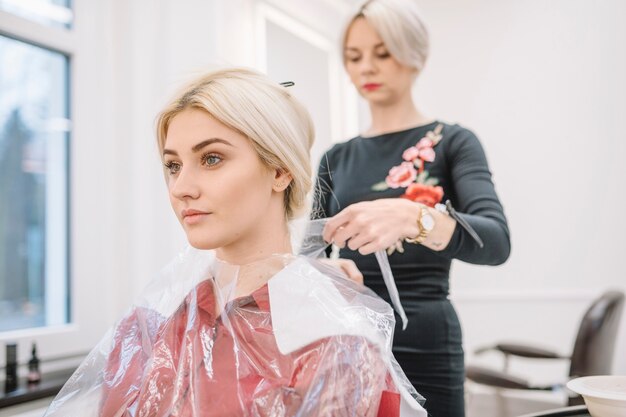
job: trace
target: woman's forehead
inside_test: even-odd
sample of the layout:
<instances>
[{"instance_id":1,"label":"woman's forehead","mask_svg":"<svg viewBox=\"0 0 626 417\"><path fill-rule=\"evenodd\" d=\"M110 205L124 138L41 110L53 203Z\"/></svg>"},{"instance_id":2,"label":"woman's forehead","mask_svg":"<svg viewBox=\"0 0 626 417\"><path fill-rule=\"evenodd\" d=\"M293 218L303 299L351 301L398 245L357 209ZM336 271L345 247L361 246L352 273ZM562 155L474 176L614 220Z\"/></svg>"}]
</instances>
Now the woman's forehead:
<instances>
[{"instance_id":1,"label":"woman's forehead","mask_svg":"<svg viewBox=\"0 0 626 417\"><path fill-rule=\"evenodd\" d=\"M365 18L357 18L349 27L346 38L346 48L353 47L373 47L384 46L384 43L377 31L374 28Z\"/></svg>"},{"instance_id":2,"label":"woman's forehead","mask_svg":"<svg viewBox=\"0 0 626 417\"><path fill-rule=\"evenodd\" d=\"M169 125L165 141L165 147L192 147L201 142L216 138L221 140L215 141L211 143L222 143L226 141L232 145L236 145L246 141L245 137L235 130L225 125L213 117L205 111L197 109L186 109L173 117Z\"/></svg>"}]
</instances>

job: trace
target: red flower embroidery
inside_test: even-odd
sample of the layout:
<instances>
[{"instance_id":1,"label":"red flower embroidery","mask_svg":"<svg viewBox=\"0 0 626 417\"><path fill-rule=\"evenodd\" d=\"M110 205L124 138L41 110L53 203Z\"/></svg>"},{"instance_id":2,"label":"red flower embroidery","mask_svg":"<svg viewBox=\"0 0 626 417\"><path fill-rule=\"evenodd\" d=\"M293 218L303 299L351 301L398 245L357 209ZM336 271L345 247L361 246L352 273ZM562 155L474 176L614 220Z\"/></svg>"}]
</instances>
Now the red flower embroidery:
<instances>
[{"instance_id":1,"label":"red flower embroidery","mask_svg":"<svg viewBox=\"0 0 626 417\"><path fill-rule=\"evenodd\" d=\"M433 162L435 158L435 151L431 148L424 148L419 151L419 158L423 161L429 162Z\"/></svg>"},{"instance_id":2,"label":"red flower embroidery","mask_svg":"<svg viewBox=\"0 0 626 417\"><path fill-rule=\"evenodd\" d=\"M417 167L419 161L420 162L425 161L430 162L434 161L435 153L432 147L422 147L414 146L405 150L402 156L405 161L414 162Z\"/></svg>"},{"instance_id":3,"label":"red flower embroidery","mask_svg":"<svg viewBox=\"0 0 626 417\"><path fill-rule=\"evenodd\" d=\"M432 148L434 145L434 141L428 137L423 137L417 144L416 146L419 150L427 148Z\"/></svg>"},{"instance_id":4,"label":"red flower embroidery","mask_svg":"<svg viewBox=\"0 0 626 417\"><path fill-rule=\"evenodd\" d=\"M388 186L395 189L401 187L406 187L410 185L416 179L417 175L417 171L414 166L411 162L403 162L401 165L391 168L387 177L385 181Z\"/></svg>"},{"instance_id":5,"label":"red flower embroidery","mask_svg":"<svg viewBox=\"0 0 626 417\"><path fill-rule=\"evenodd\" d=\"M391 188L396 189L402 187L407 187L414 183L423 184L429 186L435 186L439 181L435 178L430 178L428 172L424 168L425 162L433 162L436 156L434 148L442 138L441 131L444 125L440 124L432 131L427 132L425 136L420 139L415 146L411 146L403 152L402 157L405 162L391 168L385 181L374 184L371 189L375 191L382 191Z\"/></svg>"},{"instance_id":6,"label":"red flower embroidery","mask_svg":"<svg viewBox=\"0 0 626 417\"><path fill-rule=\"evenodd\" d=\"M414 146L409 148L405 150L402 156L405 161L409 161L409 162L413 161L419 157L420 151L417 147Z\"/></svg>"},{"instance_id":7,"label":"red flower embroidery","mask_svg":"<svg viewBox=\"0 0 626 417\"><path fill-rule=\"evenodd\" d=\"M404 194L399 197L433 207L442 200L444 193L443 188L439 186L435 186L417 183L410 184Z\"/></svg>"},{"instance_id":8,"label":"red flower embroidery","mask_svg":"<svg viewBox=\"0 0 626 417\"><path fill-rule=\"evenodd\" d=\"M402 187L407 187L404 194L399 197L433 207L443 199L444 192L442 187L437 185L439 181L437 178L430 177L429 173L425 168L425 162L433 162L436 156L434 148L443 137L441 133L444 125L438 124L434 130L427 132L425 136L419 140L415 146L411 146L403 152L402 158L405 162L391 168L385 180L375 184L370 188L374 191L383 191L391 188L396 189ZM401 239L386 250L389 256L396 251L403 253L404 251Z\"/></svg>"}]
</instances>

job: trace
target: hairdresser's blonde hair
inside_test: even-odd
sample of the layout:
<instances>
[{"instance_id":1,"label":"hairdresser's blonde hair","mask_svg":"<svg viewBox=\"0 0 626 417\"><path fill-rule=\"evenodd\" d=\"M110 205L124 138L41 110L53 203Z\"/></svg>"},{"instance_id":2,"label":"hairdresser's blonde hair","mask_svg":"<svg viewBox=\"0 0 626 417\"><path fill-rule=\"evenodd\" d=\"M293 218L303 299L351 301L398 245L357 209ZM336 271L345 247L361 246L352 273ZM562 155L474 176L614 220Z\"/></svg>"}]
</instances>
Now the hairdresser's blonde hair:
<instances>
[{"instance_id":1,"label":"hairdresser's blonde hair","mask_svg":"<svg viewBox=\"0 0 626 417\"><path fill-rule=\"evenodd\" d=\"M277 169L290 173L292 180L285 192L285 212L288 220L302 214L306 205L306 197L312 186L310 152L314 139L314 128L309 113L290 93L287 88L271 80L266 76L256 71L242 68L229 68L208 73L193 81L182 89L157 117L157 139L160 152L164 149L168 128L173 118L182 111L192 108L203 110L223 124L239 132L248 138L264 164L271 169Z\"/></svg>"},{"instance_id":2,"label":"hairdresser's blonde hair","mask_svg":"<svg viewBox=\"0 0 626 417\"><path fill-rule=\"evenodd\" d=\"M346 44L347 36L353 22L359 18L364 18L372 25L383 41L386 47L393 57L401 63L420 72L425 65L429 52L429 38L427 29L422 19L415 0L369 0L362 5L356 13L352 15L344 29L342 40L342 54Z\"/></svg>"}]
</instances>

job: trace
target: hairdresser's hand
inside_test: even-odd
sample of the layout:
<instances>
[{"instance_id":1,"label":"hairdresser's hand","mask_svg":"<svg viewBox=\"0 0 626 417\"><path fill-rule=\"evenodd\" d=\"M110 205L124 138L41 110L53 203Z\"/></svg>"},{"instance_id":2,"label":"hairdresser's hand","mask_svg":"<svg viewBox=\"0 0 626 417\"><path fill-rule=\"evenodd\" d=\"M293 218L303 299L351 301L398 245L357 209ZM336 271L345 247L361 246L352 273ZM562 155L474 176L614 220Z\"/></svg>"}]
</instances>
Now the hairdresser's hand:
<instances>
[{"instance_id":1,"label":"hairdresser's hand","mask_svg":"<svg viewBox=\"0 0 626 417\"><path fill-rule=\"evenodd\" d=\"M353 261L351 260L339 258L340 259L320 259L320 262L322 262L333 267L340 269L346 274L349 279L359 284L363 284L364 280L363 276L361 272Z\"/></svg>"},{"instance_id":2,"label":"hairdresser's hand","mask_svg":"<svg viewBox=\"0 0 626 417\"><path fill-rule=\"evenodd\" d=\"M341 248L347 247L364 255L370 254L380 250L386 249L405 237L418 235L419 231L416 222L417 214L419 207L416 203L400 198L392 198L356 203L349 206L333 217L326 223L323 233L324 239L328 242L332 242Z\"/></svg>"}]
</instances>

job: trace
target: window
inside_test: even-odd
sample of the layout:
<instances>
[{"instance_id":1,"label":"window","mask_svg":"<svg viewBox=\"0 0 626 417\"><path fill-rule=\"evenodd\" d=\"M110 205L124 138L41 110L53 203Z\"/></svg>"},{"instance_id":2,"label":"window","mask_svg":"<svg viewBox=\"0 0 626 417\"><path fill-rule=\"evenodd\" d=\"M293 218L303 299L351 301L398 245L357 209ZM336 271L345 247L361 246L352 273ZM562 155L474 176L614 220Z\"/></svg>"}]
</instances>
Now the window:
<instances>
[{"instance_id":1,"label":"window","mask_svg":"<svg viewBox=\"0 0 626 417\"><path fill-rule=\"evenodd\" d=\"M0 36L0 144L0 332L12 330L64 324L68 322L68 268L67 263L68 233L68 144L69 133L68 108L68 57L63 54L4 36Z\"/></svg>"},{"instance_id":2,"label":"window","mask_svg":"<svg viewBox=\"0 0 626 417\"><path fill-rule=\"evenodd\" d=\"M72 364L95 345L111 322L111 277L116 275L111 250L117 240L116 230L103 224L115 192L114 175L97 162L99 157L108 162L113 149L111 119L107 105L110 95L106 75L110 70L107 54L110 2L71 0L72 11L67 0L0 0L0 368L6 358L2 354L5 341L18 342L18 362L28 362L31 342L36 341L41 360L70 356ZM54 24L49 5L67 9L70 20ZM44 367L69 366L67 360L61 364L44 362Z\"/></svg>"},{"instance_id":3,"label":"window","mask_svg":"<svg viewBox=\"0 0 626 417\"><path fill-rule=\"evenodd\" d=\"M35 22L55 27L66 28L70 28L72 23L73 17L72 11L69 7L69 0L0 0L0 8L8 12L25 18Z\"/></svg>"}]
</instances>

